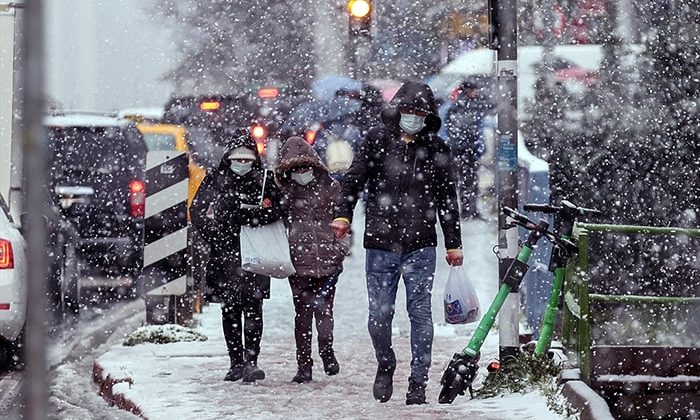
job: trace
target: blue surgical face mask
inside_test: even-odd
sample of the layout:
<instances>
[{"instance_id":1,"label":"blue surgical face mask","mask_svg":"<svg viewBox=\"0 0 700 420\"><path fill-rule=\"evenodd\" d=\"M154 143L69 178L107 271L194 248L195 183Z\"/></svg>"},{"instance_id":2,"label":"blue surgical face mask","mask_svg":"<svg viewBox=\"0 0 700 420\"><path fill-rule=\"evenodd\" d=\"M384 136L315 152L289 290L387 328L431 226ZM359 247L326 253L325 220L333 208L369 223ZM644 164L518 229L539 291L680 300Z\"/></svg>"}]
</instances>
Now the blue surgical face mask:
<instances>
[{"instance_id":1,"label":"blue surgical face mask","mask_svg":"<svg viewBox=\"0 0 700 420\"><path fill-rule=\"evenodd\" d=\"M242 176L248 173L252 168L253 164L252 160L251 162L241 162L234 160L232 160L230 166L231 170L235 173L240 176Z\"/></svg>"},{"instance_id":2,"label":"blue surgical face mask","mask_svg":"<svg viewBox=\"0 0 700 420\"><path fill-rule=\"evenodd\" d=\"M313 181L314 177L314 174L312 170L302 173L292 173L291 176L292 180L293 180L299 184L304 186L308 184Z\"/></svg>"},{"instance_id":3,"label":"blue surgical face mask","mask_svg":"<svg viewBox=\"0 0 700 420\"><path fill-rule=\"evenodd\" d=\"M400 113L400 119L399 124L400 128L408 134L412 135L417 133L424 128L425 116L415 115L417 114Z\"/></svg>"}]
</instances>

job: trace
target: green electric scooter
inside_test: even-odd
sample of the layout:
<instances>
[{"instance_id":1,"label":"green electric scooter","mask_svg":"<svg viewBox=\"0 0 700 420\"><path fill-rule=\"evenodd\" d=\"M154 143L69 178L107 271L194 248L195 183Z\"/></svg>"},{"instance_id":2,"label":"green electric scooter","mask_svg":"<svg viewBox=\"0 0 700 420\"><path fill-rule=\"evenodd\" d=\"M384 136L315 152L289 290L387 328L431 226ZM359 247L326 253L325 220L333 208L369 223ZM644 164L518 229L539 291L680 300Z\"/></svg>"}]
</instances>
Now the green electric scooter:
<instances>
[{"instance_id":1,"label":"green electric scooter","mask_svg":"<svg viewBox=\"0 0 700 420\"><path fill-rule=\"evenodd\" d=\"M489 308L482 318L467 346L459 353L454 354L441 379L442 390L439 395L439 403L452 403L458 395L463 395L468 390L473 397L472 383L476 377L481 348L490 330L495 322L497 315L509 294L518 291L523 278L528 270L528 261L534 247L541 238L545 237L553 243L558 245L567 252L574 253L577 249L576 245L567 239L562 238L549 230L549 223L542 219L536 224L526 216L509 207L503 207L503 214L512 220L506 225L506 229L521 226L530 231L528 238L521 246L519 253L508 269L503 278L498 292Z\"/></svg>"},{"instance_id":2,"label":"green electric scooter","mask_svg":"<svg viewBox=\"0 0 700 420\"><path fill-rule=\"evenodd\" d=\"M549 269L553 274L552 287L540 330L540 335L534 349L534 354L539 355L547 351L550 347L561 294L564 282L565 272L568 259L576 253L578 249L570 250L554 241L550 260ZM562 239L571 240L574 225L579 217L598 215L603 213L599 210L580 207L567 200L562 200L560 206L541 204L527 204L522 207L526 211L539 212L549 214L553 214L560 225L558 231Z\"/></svg>"}]
</instances>

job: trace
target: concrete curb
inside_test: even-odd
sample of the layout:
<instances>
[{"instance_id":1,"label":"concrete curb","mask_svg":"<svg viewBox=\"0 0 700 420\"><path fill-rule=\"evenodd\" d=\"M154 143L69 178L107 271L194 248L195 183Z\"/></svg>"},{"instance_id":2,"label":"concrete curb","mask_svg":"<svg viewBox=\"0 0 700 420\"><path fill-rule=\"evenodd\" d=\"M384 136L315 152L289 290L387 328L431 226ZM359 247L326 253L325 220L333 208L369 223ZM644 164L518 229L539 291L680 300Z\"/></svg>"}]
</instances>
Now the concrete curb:
<instances>
[{"instance_id":1,"label":"concrete curb","mask_svg":"<svg viewBox=\"0 0 700 420\"><path fill-rule=\"evenodd\" d=\"M585 383L581 379L577 369L565 369L560 376L560 383L563 383L562 389L562 393L572 405L580 411L580 420L615 420L606 401Z\"/></svg>"},{"instance_id":2,"label":"concrete curb","mask_svg":"<svg viewBox=\"0 0 700 420\"><path fill-rule=\"evenodd\" d=\"M141 408L137 404L130 400L120 393L115 393L113 390L113 386L119 383L126 382L130 385L134 384L133 381L130 377L122 378L114 378L105 373L105 369L95 360L93 367L93 382L98 385L99 389L98 394L104 398L109 404L123 410L128 411L141 418L147 420L147 417L143 416Z\"/></svg>"}]
</instances>

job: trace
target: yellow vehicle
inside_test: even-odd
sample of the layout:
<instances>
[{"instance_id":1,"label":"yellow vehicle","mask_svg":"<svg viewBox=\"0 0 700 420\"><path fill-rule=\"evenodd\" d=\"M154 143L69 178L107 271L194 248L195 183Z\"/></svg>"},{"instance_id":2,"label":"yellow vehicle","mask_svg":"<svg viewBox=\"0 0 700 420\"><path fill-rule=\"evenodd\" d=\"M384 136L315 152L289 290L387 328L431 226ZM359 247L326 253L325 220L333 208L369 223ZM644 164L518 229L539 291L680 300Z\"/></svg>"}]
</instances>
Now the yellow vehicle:
<instances>
[{"instance_id":1,"label":"yellow vehicle","mask_svg":"<svg viewBox=\"0 0 700 420\"><path fill-rule=\"evenodd\" d=\"M148 151L167 150L188 151L186 140L186 129L178 125L144 122L139 122L135 125L142 135ZM187 205L188 210L197 191L205 176L205 169L199 166L195 163L190 154L189 159L189 166L188 201Z\"/></svg>"}]
</instances>

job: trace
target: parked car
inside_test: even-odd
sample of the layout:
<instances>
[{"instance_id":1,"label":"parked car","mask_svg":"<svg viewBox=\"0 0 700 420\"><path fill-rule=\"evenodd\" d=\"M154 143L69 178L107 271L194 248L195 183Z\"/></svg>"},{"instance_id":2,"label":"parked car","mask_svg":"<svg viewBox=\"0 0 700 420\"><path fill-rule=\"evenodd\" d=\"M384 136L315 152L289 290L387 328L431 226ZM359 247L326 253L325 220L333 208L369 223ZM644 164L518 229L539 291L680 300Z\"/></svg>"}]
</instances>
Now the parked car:
<instances>
[{"instance_id":1,"label":"parked car","mask_svg":"<svg viewBox=\"0 0 700 420\"><path fill-rule=\"evenodd\" d=\"M0 364L3 359L10 359L18 356L25 323L27 304L27 291L26 287L27 263L25 256L26 243L18 227L13 220L8 207L1 195L0 198Z\"/></svg>"},{"instance_id":2,"label":"parked car","mask_svg":"<svg viewBox=\"0 0 700 420\"><path fill-rule=\"evenodd\" d=\"M142 137L133 121L118 118L114 115L100 115L82 113L55 115L46 118L45 122L48 132L50 155L50 190L58 195L73 188L92 188L93 194L90 201L73 203L70 207L61 209L62 214L74 224L79 234L78 254L83 269L80 288L96 288L106 290L115 290L122 295L133 295L137 289L137 281L142 270L145 203L145 162L146 148Z\"/></svg>"}]
</instances>

